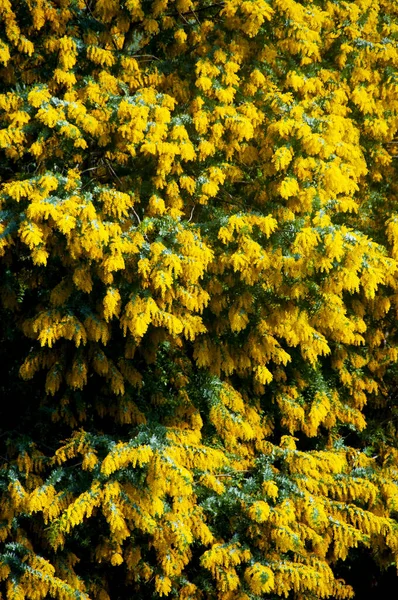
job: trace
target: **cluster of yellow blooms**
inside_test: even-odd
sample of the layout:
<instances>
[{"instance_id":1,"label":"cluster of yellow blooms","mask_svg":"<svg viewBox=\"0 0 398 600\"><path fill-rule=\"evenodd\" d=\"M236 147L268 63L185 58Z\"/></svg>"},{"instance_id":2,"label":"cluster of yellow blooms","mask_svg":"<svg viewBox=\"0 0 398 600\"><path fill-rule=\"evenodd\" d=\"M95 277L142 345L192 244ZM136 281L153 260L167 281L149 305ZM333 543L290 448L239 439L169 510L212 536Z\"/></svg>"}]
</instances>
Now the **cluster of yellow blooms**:
<instances>
[{"instance_id":1,"label":"cluster of yellow blooms","mask_svg":"<svg viewBox=\"0 0 398 600\"><path fill-rule=\"evenodd\" d=\"M398 563L398 451L391 446L371 458L368 449L345 447L339 432L365 430L365 405L386 406L388 368L398 359L393 316L398 311L398 223L395 136L398 129L398 8L393 0L222 0L0 0L0 267L5 273L0 292L1 308L29 344L18 370L27 387L37 390L49 421L53 447L49 449L37 438L10 446L6 463L0 458L0 540L7 550L0 554L0 599L109 600L147 594L185 600L254 600L259 597L351 599L354 590L334 575L333 566L356 546L374 546ZM319 438L318 450L300 450L300 440Z\"/></svg>"}]
</instances>

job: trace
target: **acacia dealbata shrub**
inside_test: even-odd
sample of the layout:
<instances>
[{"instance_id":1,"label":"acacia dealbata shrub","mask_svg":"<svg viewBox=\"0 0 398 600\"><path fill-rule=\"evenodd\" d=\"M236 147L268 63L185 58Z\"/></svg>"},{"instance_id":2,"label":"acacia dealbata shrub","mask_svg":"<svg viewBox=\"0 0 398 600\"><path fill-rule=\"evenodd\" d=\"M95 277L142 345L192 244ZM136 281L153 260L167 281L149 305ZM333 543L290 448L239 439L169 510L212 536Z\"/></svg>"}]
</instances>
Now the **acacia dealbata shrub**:
<instances>
[{"instance_id":1,"label":"acacia dealbata shrub","mask_svg":"<svg viewBox=\"0 0 398 600\"><path fill-rule=\"evenodd\" d=\"M229 600L351 598L355 590L339 576L341 564L363 548L373 551L378 570L398 560L398 483L394 393L397 298L398 219L395 133L398 127L398 4L393 0L223 0L0 0L0 221L1 345L0 572L3 600L168 598Z\"/></svg>"}]
</instances>

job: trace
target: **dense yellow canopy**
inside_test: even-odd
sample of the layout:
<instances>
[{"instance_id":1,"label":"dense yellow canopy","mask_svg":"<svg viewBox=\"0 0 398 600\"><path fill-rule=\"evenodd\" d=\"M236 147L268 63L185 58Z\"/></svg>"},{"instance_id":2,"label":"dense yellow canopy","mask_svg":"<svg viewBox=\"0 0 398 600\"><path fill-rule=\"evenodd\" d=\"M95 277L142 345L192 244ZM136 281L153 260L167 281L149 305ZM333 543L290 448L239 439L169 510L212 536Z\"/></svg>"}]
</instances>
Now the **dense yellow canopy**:
<instances>
[{"instance_id":1,"label":"dense yellow canopy","mask_svg":"<svg viewBox=\"0 0 398 600\"><path fill-rule=\"evenodd\" d=\"M226 600L351 598L353 589L338 577L335 564L359 544L375 548L391 562L398 560L398 451L367 434L366 405L386 410L391 369L398 357L394 320L397 308L398 211L394 137L398 128L398 6L394 0L223 0L0 0L0 246L1 318L9 324L2 344L14 348L22 383L17 386L30 412L5 439L0 464L1 539L0 570L6 600L77 599L110 600L164 596L186 600ZM8 386L4 402L12 404L16 392Z\"/></svg>"}]
</instances>

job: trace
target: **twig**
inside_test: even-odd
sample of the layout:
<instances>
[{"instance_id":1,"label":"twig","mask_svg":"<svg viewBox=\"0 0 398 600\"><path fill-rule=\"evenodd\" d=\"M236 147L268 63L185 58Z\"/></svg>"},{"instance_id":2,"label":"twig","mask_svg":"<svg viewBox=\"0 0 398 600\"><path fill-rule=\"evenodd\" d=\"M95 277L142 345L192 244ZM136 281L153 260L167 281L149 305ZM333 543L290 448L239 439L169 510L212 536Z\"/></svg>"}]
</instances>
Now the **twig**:
<instances>
[{"instance_id":1,"label":"twig","mask_svg":"<svg viewBox=\"0 0 398 600\"><path fill-rule=\"evenodd\" d=\"M233 473L228 473L214 474L214 477L219 478L224 477L228 477L230 478L235 476L241 473L245 473L252 472L255 470L253 469L246 469L242 470L236 471ZM204 475L203 473L198 477L203 477L201 476L206 475L206 472Z\"/></svg>"},{"instance_id":2,"label":"twig","mask_svg":"<svg viewBox=\"0 0 398 600\"><path fill-rule=\"evenodd\" d=\"M80 174L81 174L94 170L101 168L102 165L99 165L95 167L88 168L80 172Z\"/></svg>"},{"instance_id":3,"label":"twig","mask_svg":"<svg viewBox=\"0 0 398 600\"><path fill-rule=\"evenodd\" d=\"M161 59L154 55L150 54L135 54L134 53L133 58L147 58L154 59L158 61L162 60Z\"/></svg>"},{"instance_id":4,"label":"twig","mask_svg":"<svg viewBox=\"0 0 398 600\"><path fill-rule=\"evenodd\" d=\"M185 18L185 14L180 12L178 12L178 14L184 21L187 25L189 25L189 21Z\"/></svg>"},{"instance_id":5,"label":"twig","mask_svg":"<svg viewBox=\"0 0 398 600\"><path fill-rule=\"evenodd\" d=\"M235 206L239 207L243 210L247 210L247 206L246 205L235 200L231 194L225 190L223 190L224 194L228 195L231 200L227 200L227 199L224 200L218 197L217 200L219 202L230 204L233 206Z\"/></svg>"},{"instance_id":6,"label":"twig","mask_svg":"<svg viewBox=\"0 0 398 600\"><path fill-rule=\"evenodd\" d=\"M192 14L196 17L195 12L200 12L208 10L215 7L221 6L221 7L225 6L225 2L217 2L210 5L195 9L195 11L192 9L184 13L177 12L171 13L165 13L165 16L181 16L192 15Z\"/></svg>"},{"instance_id":7,"label":"twig","mask_svg":"<svg viewBox=\"0 0 398 600\"><path fill-rule=\"evenodd\" d=\"M106 160L106 165L108 169L111 173L117 180L120 184L121 185L123 185L123 183L117 174L108 160ZM132 206L132 211L136 217L139 224L141 223L141 220L139 216L133 207Z\"/></svg>"},{"instance_id":8,"label":"twig","mask_svg":"<svg viewBox=\"0 0 398 600\"><path fill-rule=\"evenodd\" d=\"M111 173L118 181L122 186L123 184L121 180L117 174L114 170L112 166L108 160L105 161L108 168L108 169Z\"/></svg>"},{"instance_id":9,"label":"twig","mask_svg":"<svg viewBox=\"0 0 398 600\"><path fill-rule=\"evenodd\" d=\"M133 207L132 206L132 211L136 217L138 221L139 225L141 222L141 220L139 216Z\"/></svg>"},{"instance_id":10,"label":"twig","mask_svg":"<svg viewBox=\"0 0 398 600\"><path fill-rule=\"evenodd\" d=\"M193 215L195 208L195 204L192 208L190 215L190 218L188 219L188 223L192 221Z\"/></svg>"},{"instance_id":11,"label":"twig","mask_svg":"<svg viewBox=\"0 0 398 600\"><path fill-rule=\"evenodd\" d=\"M86 184L81 187L82 191L87 188L90 184L96 181L95 178L91 178Z\"/></svg>"}]
</instances>

